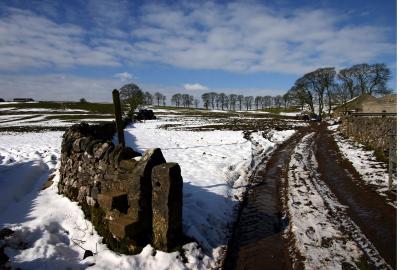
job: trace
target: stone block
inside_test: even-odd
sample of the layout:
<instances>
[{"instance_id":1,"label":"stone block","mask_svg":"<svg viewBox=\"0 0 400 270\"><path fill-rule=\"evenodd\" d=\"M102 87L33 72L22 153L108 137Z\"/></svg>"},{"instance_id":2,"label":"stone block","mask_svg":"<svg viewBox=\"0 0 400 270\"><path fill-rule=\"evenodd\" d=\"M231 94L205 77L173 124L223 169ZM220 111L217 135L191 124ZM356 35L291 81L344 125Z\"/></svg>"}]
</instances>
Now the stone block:
<instances>
[{"instance_id":1,"label":"stone block","mask_svg":"<svg viewBox=\"0 0 400 270\"><path fill-rule=\"evenodd\" d=\"M99 204L104 210L108 211L114 209L122 213L126 214L128 210L129 207L128 202L128 197L127 193L125 193L117 191L110 191L112 192L102 193L97 195L97 199Z\"/></svg>"},{"instance_id":2,"label":"stone block","mask_svg":"<svg viewBox=\"0 0 400 270\"><path fill-rule=\"evenodd\" d=\"M132 219L128 217L119 217L110 221L108 226L110 231L114 237L118 239L122 239L128 236L131 237L135 234L135 228L137 224L136 224L135 220Z\"/></svg>"},{"instance_id":3,"label":"stone block","mask_svg":"<svg viewBox=\"0 0 400 270\"><path fill-rule=\"evenodd\" d=\"M154 167L152 171L152 209L153 215L152 219L153 241L153 246L157 249L165 251L169 251L180 243L182 236L182 192L183 182L179 165L175 163L166 163Z\"/></svg>"},{"instance_id":4,"label":"stone block","mask_svg":"<svg viewBox=\"0 0 400 270\"><path fill-rule=\"evenodd\" d=\"M96 147L93 152L96 159L102 159L105 154L110 147L110 143L106 142L105 143L96 145Z\"/></svg>"}]
</instances>

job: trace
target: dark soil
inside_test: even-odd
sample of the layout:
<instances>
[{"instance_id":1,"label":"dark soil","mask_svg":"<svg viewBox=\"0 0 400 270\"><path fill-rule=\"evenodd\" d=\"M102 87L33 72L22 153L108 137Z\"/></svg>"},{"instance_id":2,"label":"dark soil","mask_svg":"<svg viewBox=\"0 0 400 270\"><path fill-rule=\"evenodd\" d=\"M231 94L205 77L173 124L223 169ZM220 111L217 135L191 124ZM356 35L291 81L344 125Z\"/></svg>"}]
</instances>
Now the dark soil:
<instances>
[{"instance_id":1,"label":"dark soil","mask_svg":"<svg viewBox=\"0 0 400 270\"><path fill-rule=\"evenodd\" d=\"M359 227L376 248L387 263L396 269L396 209L386 203L386 199L379 195L362 181L350 162L342 158L338 151L337 146L330 131L323 125L316 127L316 156L318 163L318 169L322 179L336 196L341 203L349 207L347 212L350 217Z\"/></svg>"},{"instance_id":2,"label":"dark soil","mask_svg":"<svg viewBox=\"0 0 400 270\"><path fill-rule=\"evenodd\" d=\"M292 269L291 262L288 251L288 246L283 236L283 231L288 225L288 221L283 218L280 195L282 180L293 149L304 135L305 131L301 130L277 149L264 165L261 165L251 180L254 185L249 191L242 205L235 231L228 246L227 255L224 264L224 269Z\"/></svg>"},{"instance_id":3,"label":"dark soil","mask_svg":"<svg viewBox=\"0 0 400 270\"><path fill-rule=\"evenodd\" d=\"M227 253L223 267L225 269L289 269L301 267L301 265L294 265L289 255L289 250L293 250L291 239L283 239L283 232L290 222L282 217L284 209L282 198L285 194L284 180L287 176L287 166L290 160L292 151L306 133L314 131L315 149L314 149L318 164L318 172L322 181L324 181L335 195L340 203L348 207L345 214L360 228L362 232L375 247L388 264L396 269L396 209L387 203L385 198L377 194L375 190L363 182L360 176L348 160L343 159L335 142L331 132L327 130L326 125L317 123L306 129L301 129L291 138L277 149L269 159L265 156L265 161L255 173L251 180L253 184L245 197L238 215L238 220L234 227L232 237L228 245ZM371 268L371 262L366 262L369 266L365 268ZM364 256L362 262L368 259Z\"/></svg>"}]
</instances>

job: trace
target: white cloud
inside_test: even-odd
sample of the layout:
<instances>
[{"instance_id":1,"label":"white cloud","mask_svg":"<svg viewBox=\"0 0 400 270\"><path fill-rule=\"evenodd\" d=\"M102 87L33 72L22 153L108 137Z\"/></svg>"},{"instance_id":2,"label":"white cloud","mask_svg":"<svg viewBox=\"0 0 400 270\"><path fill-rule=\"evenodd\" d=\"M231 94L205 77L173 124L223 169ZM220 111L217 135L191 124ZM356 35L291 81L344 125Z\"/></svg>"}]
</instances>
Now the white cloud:
<instances>
[{"instance_id":1,"label":"white cloud","mask_svg":"<svg viewBox=\"0 0 400 270\"><path fill-rule=\"evenodd\" d=\"M225 5L207 2L208 3L186 4L172 6L150 5L143 7L138 26L131 33L140 40L134 46L144 52L144 59L161 62L185 68L200 69L219 69L240 72L274 72L294 74L300 74L320 66L342 66L367 61L372 61L382 55L395 53L395 44L387 41L387 29L378 26L358 25L349 25L344 22L347 18L332 11L320 9L310 10L303 10L295 9L283 12L276 11L258 3L230 3Z\"/></svg>"},{"instance_id":2,"label":"white cloud","mask_svg":"<svg viewBox=\"0 0 400 270\"><path fill-rule=\"evenodd\" d=\"M87 5L89 11L86 20L94 22L90 29L72 24L61 24L31 12L8 8L0 19L0 70L19 70L29 68L66 68L78 66L121 66L132 63L149 62L161 63L188 69L213 69L244 73L255 72L274 72L297 75L321 66L333 66L340 67L362 62L378 61L382 55L395 55L395 44L388 41L388 29L379 26L365 25L348 25L346 15L338 14L331 10L317 9L297 9L278 11L261 4L250 2L221 4L210 2L186 3L173 5L153 4L146 4L133 10L127 1L123 0L121 5L114 4L91 2ZM110 27L103 27L108 21Z\"/></svg>"},{"instance_id":3,"label":"white cloud","mask_svg":"<svg viewBox=\"0 0 400 270\"><path fill-rule=\"evenodd\" d=\"M127 72L121 72L123 73L118 73L114 75L114 77L119 78L121 82L126 82L132 79L133 77L133 75Z\"/></svg>"},{"instance_id":4,"label":"white cloud","mask_svg":"<svg viewBox=\"0 0 400 270\"><path fill-rule=\"evenodd\" d=\"M190 84L188 83L183 85L184 89L188 91L205 91L210 90L207 87L198 83Z\"/></svg>"},{"instance_id":5,"label":"white cloud","mask_svg":"<svg viewBox=\"0 0 400 270\"><path fill-rule=\"evenodd\" d=\"M13 9L8 9L9 15L0 19L0 70L17 70L23 68L60 67L62 68L80 65L85 66L115 66L119 64L116 56L108 52L106 48L89 46L83 41L86 36L86 31L78 26L57 24L45 18L37 16L29 12Z\"/></svg>"}]
</instances>

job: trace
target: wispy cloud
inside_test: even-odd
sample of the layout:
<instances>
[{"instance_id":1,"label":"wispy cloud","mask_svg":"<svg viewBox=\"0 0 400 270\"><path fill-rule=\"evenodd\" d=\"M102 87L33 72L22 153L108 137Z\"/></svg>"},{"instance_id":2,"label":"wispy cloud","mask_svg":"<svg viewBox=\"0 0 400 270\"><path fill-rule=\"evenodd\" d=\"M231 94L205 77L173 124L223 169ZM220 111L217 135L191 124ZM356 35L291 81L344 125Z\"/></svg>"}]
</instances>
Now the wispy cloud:
<instances>
[{"instance_id":1,"label":"wispy cloud","mask_svg":"<svg viewBox=\"0 0 400 270\"><path fill-rule=\"evenodd\" d=\"M54 20L30 11L8 8L0 18L0 70L18 70L30 68L58 68L62 69L78 66L119 66L141 62L155 62L188 69L212 69L244 73L259 72L275 72L289 74L300 74L317 67L326 65L339 67L366 61L374 61L383 55L395 55L395 44L388 41L388 28L371 25L352 25L344 23L349 15L336 14L333 10L315 9L295 9L282 12L254 2L221 4L210 2L184 3L172 5L148 4L133 8L124 0L116 4L94 1L87 4L88 15L85 19L93 22L84 24L59 23Z\"/></svg>"},{"instance_id":2,"label":"wispy cloud","mask_svg":"<svg viewBox=\"0 0 400 270\"><path fill-rule=\"evenodd\" d=\"M185 90L192 91L205 91L209 90L208 87L205 86L201 84L197 83L191 84L188 83L183 85Z\"/></svg>"}]
</instances>

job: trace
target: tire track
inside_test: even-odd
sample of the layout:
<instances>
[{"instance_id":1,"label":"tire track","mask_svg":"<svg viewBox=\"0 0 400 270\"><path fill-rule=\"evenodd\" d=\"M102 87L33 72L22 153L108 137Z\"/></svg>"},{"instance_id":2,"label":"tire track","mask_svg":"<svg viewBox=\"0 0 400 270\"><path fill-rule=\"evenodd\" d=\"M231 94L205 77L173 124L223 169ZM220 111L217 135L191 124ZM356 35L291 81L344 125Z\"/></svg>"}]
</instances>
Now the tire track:
<instances>
[{"instance_id":1,"label":"tire track","mask_svg":"<svg viewBox=\"0 0 400 270\"><path fill-rule=\"evenodd\" d=\"M318 171L318 164L315 155L316 142L315 141L315 134L314 138L310 137L303 141L307 145L302 155L303 157L302 162L304 166L304 170L308 172L308 183L312 184L312 189L317 191L321 199L323 199L325 207L329 209L328 216L331 220L332 224L340 224L341 230L348 237L353 240L368 259L370 266L376 269L392 269L381 256L373 244L364 234L359 227L352 219L347 212L348 208L340 203L334 193L330 189L325 182L321 180L321 176ZM339 173L336 169L334 173ZM301 155L300 153L295 153L294 155L298 154ZM291 173L297 173L292 171Z\"/></svg>"},{"instance_id":2,"label":"tire track","mask_svg":"<svg viewBox=\"0 0 400 270\"><path fill-rule=\"evenodd\" d=\"M292 269L287 241L283 237L284 231L288 224L286 219L283 214L281 202L281 186L287 164L294 148L307 131L301 129L287 141L276 149L269 159L266 156L251 179L253 185L244 200L239 215L238 221L235 227L233 235L229 244L226 258L224 264L224 269L266 269Z\"/></svg>"}]
</instances>

